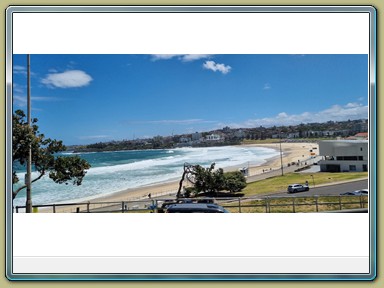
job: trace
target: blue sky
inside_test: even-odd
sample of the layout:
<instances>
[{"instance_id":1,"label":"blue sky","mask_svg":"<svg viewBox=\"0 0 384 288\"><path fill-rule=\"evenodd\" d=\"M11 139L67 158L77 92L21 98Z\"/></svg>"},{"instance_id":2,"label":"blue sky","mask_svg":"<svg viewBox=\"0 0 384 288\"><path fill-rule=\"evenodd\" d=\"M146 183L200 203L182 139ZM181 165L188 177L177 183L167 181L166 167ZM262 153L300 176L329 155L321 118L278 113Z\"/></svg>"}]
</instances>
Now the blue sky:
<instances>
[{"instance_id":1,"label":"blue sky","mask_svg":"<svg viewBox=\"0 0 384 288\"><path fill-rule=\"evenodd\" d=\"M350 120L368 117L368 55L185 55L31 55L31 81L32 117L37 118L40 131L48 137L62 140L67 145L99 142L208 131L228 126L232 128L265 126L294 125L302 123ZM25 55L13 55L13 109L26 110L27 81L26 74L27 61Z\"/></svg>"}]
</instances>

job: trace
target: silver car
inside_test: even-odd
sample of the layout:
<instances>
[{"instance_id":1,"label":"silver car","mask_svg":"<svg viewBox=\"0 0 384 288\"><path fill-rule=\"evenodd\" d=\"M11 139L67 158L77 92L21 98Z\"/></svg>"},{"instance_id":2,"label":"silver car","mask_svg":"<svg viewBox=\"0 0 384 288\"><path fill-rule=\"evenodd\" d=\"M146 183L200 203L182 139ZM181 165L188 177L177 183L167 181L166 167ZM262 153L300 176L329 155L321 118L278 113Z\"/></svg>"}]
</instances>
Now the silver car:
<instances>
[{"instance_id":1,"label":"silver car","mask_svg":"<svg viewBox=\"0 0 384 288\"><path fill-rule=\"evenodd\" d=\"M309 187L308 185L296 184L292 184L288 186L287 191L288 193L292 193L305 191L309 191Z\"/></svg>"},{"instance_id":2,"label":"silver car","mask_svg":"<svg viewBox=\"0 0 384 288\"><path fill-rule=\"evenodd\" d=\"M368 189L360 189L362 190L358 190L351 192L340 193L340 195L345 195L349 196L347 195L354 196L361 196L359 195L365 196L363 195L367 196L368 194Z\"/></svg>"}]
</instances>

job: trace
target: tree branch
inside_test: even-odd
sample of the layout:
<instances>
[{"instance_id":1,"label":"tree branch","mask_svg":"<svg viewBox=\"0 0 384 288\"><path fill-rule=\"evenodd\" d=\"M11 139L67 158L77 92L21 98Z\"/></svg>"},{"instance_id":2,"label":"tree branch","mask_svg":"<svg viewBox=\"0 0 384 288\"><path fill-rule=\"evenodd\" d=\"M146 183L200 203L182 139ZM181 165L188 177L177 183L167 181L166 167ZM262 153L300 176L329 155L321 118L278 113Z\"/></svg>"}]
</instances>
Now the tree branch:
<instances>
[{"instance_id":1,"label":"tree branch","mask_svg":"<svg viewBox=\"0 0 384 288\"><path fill-rule=\"evenodd\" d=\"M45 174L45 171L42 171L40 175L38 177L31 181L31 184L37 181L42 178Z\"/></svg>"},{"instance_id":2,"label":"tree branch","mask_svg":"<svg viewBox=\"0 0 384 288\"><path fill-rule=\"evenodd\" d=\"M13 198L14 200L15 198L20 191L28 187L26 186L28 185L24 185L20 187L15 191L14 190L12 194ZM31 181L31 184L37 181L42 178L45 174L45 171L42 171L40 175L36 178Z\"/></svg>"},{"instance_id":3,"label":"tree branch","mask_svg":"<svg viewBox=\"0 0 384 288\"><path fill-rule=\"evenodd\" d=\"M27 185L25 185L20 187L15 191L13 191L13 199L15 199L15 198L19 192L27 187Z\"/></svg>"}]
</instances>

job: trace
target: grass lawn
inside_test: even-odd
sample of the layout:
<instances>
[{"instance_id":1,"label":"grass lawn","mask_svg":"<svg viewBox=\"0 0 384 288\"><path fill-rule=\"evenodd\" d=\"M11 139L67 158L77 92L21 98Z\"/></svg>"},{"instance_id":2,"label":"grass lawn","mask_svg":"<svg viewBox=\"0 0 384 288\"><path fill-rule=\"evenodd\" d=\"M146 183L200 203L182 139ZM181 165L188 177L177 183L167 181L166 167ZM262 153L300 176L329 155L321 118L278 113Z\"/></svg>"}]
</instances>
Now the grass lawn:
<instances>
[{"instance_id":1,"label":"grass lawn","mask_svg":"<svg viewBox=\"0 0 384 288\"><path fill-rule=\"evenodd\" d=\"M319 172L311 174L303 173L288 173L283 176L278 176L250 183L248 183L247 187L242 190L243 196L248 196L264 194L273 193L280 191L286 191L288 185L297 183L300 184L304 184L307 180L311 189L312 188L322 184L334 183L335 182L352 180L359 179L363 179L368 177L368 172L329 173L325 172ZM315 185L312 184L314 179ZM310 175L313 175L313 180L312 178Z\"/></svg>"}]
</instances>

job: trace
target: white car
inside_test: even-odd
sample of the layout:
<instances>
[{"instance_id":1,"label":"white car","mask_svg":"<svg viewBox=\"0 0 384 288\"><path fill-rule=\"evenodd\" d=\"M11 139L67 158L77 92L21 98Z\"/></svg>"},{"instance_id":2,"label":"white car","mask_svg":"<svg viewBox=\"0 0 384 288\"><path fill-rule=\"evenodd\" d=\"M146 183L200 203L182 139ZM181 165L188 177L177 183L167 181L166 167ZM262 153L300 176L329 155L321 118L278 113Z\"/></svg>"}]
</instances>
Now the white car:
<instances>
[{"instance_id":1,"label":"white car","mask_svg":"<svg viewBox=\"0 0 384 288\"><path fill-rule=\"evenodd\" d=\"M357 196L364 195L368 195L368 189L360 189L362 190L358 190L351 192L347 192L339 194L341 195L348 195Z\"/></svg>"},{"instance_id":2,"label":"white car","mask_svg":"<svg viewBox=\"0 0 384 288\"><path fill-rule=\"evenodd\" d=\"M296 184L292 184L288 186L287 191L288 193L292 193L305 191L309 191L309 187L308 185Z\"/></svg>"}]
</instances>

